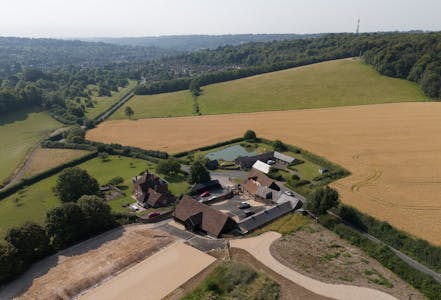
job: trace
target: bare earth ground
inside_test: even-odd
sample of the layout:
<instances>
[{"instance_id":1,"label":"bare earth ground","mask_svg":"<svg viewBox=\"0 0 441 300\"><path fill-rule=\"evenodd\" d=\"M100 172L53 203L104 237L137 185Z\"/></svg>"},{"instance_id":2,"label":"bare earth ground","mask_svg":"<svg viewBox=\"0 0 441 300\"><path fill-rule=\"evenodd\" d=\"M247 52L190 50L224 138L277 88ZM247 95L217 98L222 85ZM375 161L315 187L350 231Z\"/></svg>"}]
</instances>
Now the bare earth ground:
<instances>
[{"instance_id":1,"label":"bare earth ground","mask_svg":"<svg viewBox=\"0 0 441 300\"><path fill-rule=\"evenodd\" d=\"M263 273L271 279L278 283L280 287L280 300L322 300L331 299L313 293L278 274L255 259L251 254L241 249L235 248L231 248L230 253L233 260L241 263L247 265L257 271ZM229 259L225 250L223 253L216 253L218 260L183 284L178 288L168 295L163 299L170 300L176 300L180 299L188 293L195 289L199 284L203 282L208 275L219 265L222 263L222 260Z\"/></svg>"},{"instance_id":2,"label":"bare earth ground","mask_svg":"<svg viewBox=\"0 0 441 300\"><path fill-rule=\"evenodd\" d=\"M281 237L281 234L273 231L270 231L255 237L230 240L230 247L239 248L248 252L258 260L278 274L303 287L317 294L332 298L344 300L351 300L355 299L362 300L369 300L373 299L380 300L391 300L396 298L387 293L374 289L347 284L332 284L323 282L304 275L292 269L281 263L271 255L270 248L273 243Z\"/></svg>"},{"instance_id":3,"label":"bare earth ground","mask_svg":"<svg viewBox=\"0 0 441 300\"><path fill-rule=\"evenodd\" d=\"M82 150L61 149L37 148L30 158L28 164L24 173L26 177L34 175L54 167L72 160L83 156L91 152Z\"/></svg>"},{"instance_id":4,"label":"bare earth ground","mask_svg":"<svg viewBox=\"0 0 441 300\"><path fill-rule=\"evenodd\" d=\"M214 262L215 258L179 241L171 245L140 263L111 279L102 285L85 294L81 299L101 300L138 299L162 299L168 294L180 286Z\"/></svg>"},{"instance_id":5,"label":"bare earth ground","mask_svg":"<svg viewBox=\"0 0 441 300\"><path fill-rule=\"evenodd\" d=\"M305 227L291 234L282 237L271 245L270 252L280 262L298 272L315 279L325 282L337 284L351 284L381 290L394 296L400 299L421 299L425 299L422 294L388 270L375 260L370 258L359 249L351 245L337 236L337 235L317 224L311 223ZM391 287L385 286L384 283L393 285ZM373 281L381 282L384 284L376 283Z\"/></svg>"},{"instance_id":6,"label":"bare earth ground","mask_svg":"<svg viewBox=\"0 0 441 300\"><path fill-rule=\"evenodd\" d=\"M280 139L290 144L307 149L347 168L354 174L333 184L339 190L343 201L377 218L389 221L392 225L441 246L441 164L441 103L432 103L405 103L305 110L172 118L110 121L102 123L95 129L88 132L87 138L97 141L111 142L151 149L164 150L171 153L195 148L240 136L248 129L254 129L259 136L271 139Z\"/></svg>"},{"instance_id":7,"label":"bare earth ground","mask_svg":"<svg viewBox=\"0 0 441 300\"><path fill-rule=\"evenodd\" d=\"M91 287L108 277L127 267L144 259L169 244L174 240L169 234L160 230L150 229L145 225L139 226L129 226L113 230L98 237L79 244L55 256L50 257L34 265L23 275L0 291L0 299L10 299L15 295L19 294L18 299L71 299L82 291Z\"/></svg>"}]
</instances>

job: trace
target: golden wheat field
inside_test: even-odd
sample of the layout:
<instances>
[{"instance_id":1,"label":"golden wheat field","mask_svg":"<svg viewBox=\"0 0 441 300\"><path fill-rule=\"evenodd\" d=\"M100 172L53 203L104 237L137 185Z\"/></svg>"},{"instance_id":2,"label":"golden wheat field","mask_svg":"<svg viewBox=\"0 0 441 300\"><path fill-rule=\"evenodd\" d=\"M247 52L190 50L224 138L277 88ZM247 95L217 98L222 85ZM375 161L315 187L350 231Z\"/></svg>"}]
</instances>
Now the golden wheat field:
<instances>
[{"instance_id":1,"label":"golden wheat field","mask_svg":"<svg viewBox=\"0 0 441 300\"><path fill-rule=\"evenodd\" d=\"M333 184L339 191L342 197L342 201L380 219L389 221L392 225L429 241L437 245L441 245L441 103L401 103L335 108L288 111L173 118L107 121L88 133L88 138L95 141L114 142L150 149L166 150L170 153L191 149L236 137L241 136L246 129L254 129L259 136L271 139L280 139L290 144L307 149L347 168L354 174Z\"/></svg>"}]
</instances>

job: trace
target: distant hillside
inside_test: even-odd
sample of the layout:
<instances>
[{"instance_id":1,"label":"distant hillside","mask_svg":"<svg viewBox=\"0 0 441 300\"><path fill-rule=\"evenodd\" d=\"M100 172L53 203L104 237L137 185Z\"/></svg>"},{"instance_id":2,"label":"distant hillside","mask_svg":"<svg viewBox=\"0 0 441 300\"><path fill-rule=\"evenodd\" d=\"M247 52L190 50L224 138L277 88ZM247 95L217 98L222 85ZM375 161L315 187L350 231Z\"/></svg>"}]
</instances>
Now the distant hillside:
<instances>
[{"instance_id":1,"label":"distant hillside","mask_svg":"<svg viewBox=\"0 0 441 300\"><path fill-rule=\"evenodd\" d=\"M125 106L130 106L135 112L134 117L138 119L157 117L172 117L198 114L196 106L201 114L222 114L246 112L301 109L358 105L428 100L416 83L381 75L370 66L363 64L360 60L348 59L331 61L269 73L226 82L203 86L201 94L197 99L196 104L189 90L153 95L135 96L124 106L117 111L111 118L116 119L127 118L124 112Z\"/></svg>"},{"instance_id":2,"label":"distant hillside","mask_svg":"<svg viewBox=\"0 0 441 300\"><path fill-rule=\"evenodd\" d=\"M309 34L305 35L295 34L236 34L232 35L175 35L169 36L147 37L110 38L99 38L81 39L87 41L103 42L112 44L138 46L152 47L156 47L178 51L194 51L202 49L215 49L221 46L229 45L234 46L252 42L268 42L277 40L294 39L301 39L321 36L324 34Z\"/></svg>"},{"instance_id":3,"label":"distant hillside","mask_svg":"<svg viewBox=\"0 0 441 300\"><path fill-rule=\"evenodd\" d=\"M142 62L175 53L173 51L161 49L154 47L129 46L92 42L62 40L58 39L39 39L8 37L0 37L0 77L5 77L20 72L29 67L47 70L69 66L93 67L106 65L116 63L127 63Z\"/></svg>"}]
</instances>

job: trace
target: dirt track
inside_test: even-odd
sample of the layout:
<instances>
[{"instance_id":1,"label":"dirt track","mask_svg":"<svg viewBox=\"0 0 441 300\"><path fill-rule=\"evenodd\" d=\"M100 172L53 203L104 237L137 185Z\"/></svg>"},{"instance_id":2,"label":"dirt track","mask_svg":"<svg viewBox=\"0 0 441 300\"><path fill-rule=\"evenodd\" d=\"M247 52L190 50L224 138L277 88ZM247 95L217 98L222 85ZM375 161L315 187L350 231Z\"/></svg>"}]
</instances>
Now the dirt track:
<instances>
[{"instance_id":1,"label":"dirt track","mask_svg":"<svg viewBox=\"0 0 441 300\"><path fill-rule=\"evenodd\" d=\"M441 148L441 103L402 103L338 108L209 116L155 119L146 119L134 121L124 120L105 122L95 129L88 132L88 138L97 141L112 142L152 149L166 150L171 153L195 148L239 136L247 129L254 129L258 135L272 139L279 138L288 143L302 147L342 165L351 171L353 175L334 184L342 195L343 201L411 233L426 239L435 244L441 245Z\"/></svg>"}]
</instances>

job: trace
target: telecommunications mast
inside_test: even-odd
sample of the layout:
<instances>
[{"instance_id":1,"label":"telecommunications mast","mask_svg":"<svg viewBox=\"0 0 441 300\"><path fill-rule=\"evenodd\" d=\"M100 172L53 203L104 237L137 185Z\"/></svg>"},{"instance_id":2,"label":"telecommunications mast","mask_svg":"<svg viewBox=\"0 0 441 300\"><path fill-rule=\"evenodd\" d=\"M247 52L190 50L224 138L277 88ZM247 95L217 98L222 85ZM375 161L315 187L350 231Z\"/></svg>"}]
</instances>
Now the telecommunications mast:
<instances>
[{"instance_id":1,"label":"telecommunications mast","mask_svg":"<svg viewBox=\"0 0 441 300\"><path fill-rule=\"evenodd\" d=\"M360 19L358 19L357 27L356 32L357 36L359 34L360 24Z\"/></svg>"}]
</instances>

